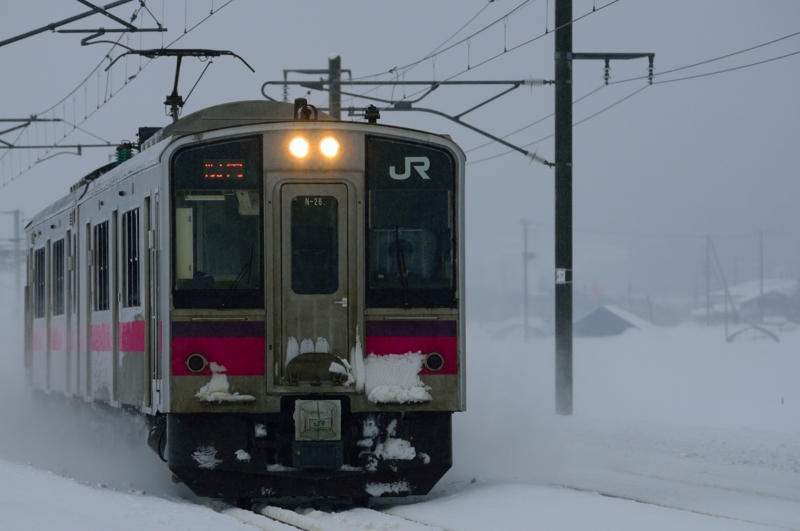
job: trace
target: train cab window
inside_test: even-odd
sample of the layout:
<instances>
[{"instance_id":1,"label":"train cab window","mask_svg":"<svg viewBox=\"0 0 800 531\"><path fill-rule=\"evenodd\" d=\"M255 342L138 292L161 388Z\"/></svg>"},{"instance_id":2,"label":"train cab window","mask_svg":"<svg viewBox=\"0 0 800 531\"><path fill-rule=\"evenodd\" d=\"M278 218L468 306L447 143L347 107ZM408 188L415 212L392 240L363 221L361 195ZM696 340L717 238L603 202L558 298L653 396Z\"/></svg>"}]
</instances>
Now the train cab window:
<instances>
[{"instance_id":1,"label":"train cab window","mask_svg":"<svg viewBox=\"0 0 800 531\"><path fill-rule=\"evenodd\" d=\"M34 251L33 260L33 294L34 318L41 318L45 316L45 306L46 300L45 293L45 249L41 248Z\"/></svg>"},{"instance_id":2,"label":"train cab window","mask_svg":"<svg viewBox=\"0 0 800 531\"><path fill-rule=\"evenodd\" d=\"M454 220L454 193L455 173L453 159L444 151L416 144L372 137L367 139L368 226L367 245L368 276L367 305L372 307L455 307Z\"/></svg>"},{"instance_id":3,"label":"train cab window","mask_svg":"<svg viewBox=\"0 0 800 531\"><path fill-rule=\"evenodd\" d=\"M182 150L173 159L172 167L173 205L173 302L176 308L262 308L263 304L262 258L263 254L261 145L260 138L249 139L208 144Z\"/></svg>"},{"instance_id":4,"label":"train cab window","mask_svg":"<svg viewBox=\"0 0 800 531\"><path fill-rule=\"evenodd\" d=\"M64 284L65 276L64 260L65 240L61 239L53 243L52 250L52 315L56 316L64 314L65 310L65 282Z\"/></svg>"}]
</instances>

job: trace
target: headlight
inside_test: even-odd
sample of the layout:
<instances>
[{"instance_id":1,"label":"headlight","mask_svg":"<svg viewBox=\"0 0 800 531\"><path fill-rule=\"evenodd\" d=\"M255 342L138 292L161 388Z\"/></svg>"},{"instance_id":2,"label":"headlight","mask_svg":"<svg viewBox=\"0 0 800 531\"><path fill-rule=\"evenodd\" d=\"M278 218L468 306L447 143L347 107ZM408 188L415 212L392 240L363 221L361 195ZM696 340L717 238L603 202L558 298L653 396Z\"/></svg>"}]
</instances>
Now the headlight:
<instances>
[{"instance_id":1,"label":"headlight","mask_svg":"<svg viewBox=\"0 0 800 531\"><path fill-rule=\"evenodd\" d=\"M340 148L340 144L338 140L332 137L324 137L320 143L320 150L323 155L327 158L332 158L338 155Z\"/></svg>"},{"instance_id":2,"label":"headlight","mask_svg":"<svg viewBox=\"0 0 800 531\"><path fill-rule=\"evenodd\" d=\"M308 155L309 149L309 142L305 138L301 137L296 137L290 141L289 146L289 150L292 155L297 158L303 158Z\"/></svg>"}]
</instances>

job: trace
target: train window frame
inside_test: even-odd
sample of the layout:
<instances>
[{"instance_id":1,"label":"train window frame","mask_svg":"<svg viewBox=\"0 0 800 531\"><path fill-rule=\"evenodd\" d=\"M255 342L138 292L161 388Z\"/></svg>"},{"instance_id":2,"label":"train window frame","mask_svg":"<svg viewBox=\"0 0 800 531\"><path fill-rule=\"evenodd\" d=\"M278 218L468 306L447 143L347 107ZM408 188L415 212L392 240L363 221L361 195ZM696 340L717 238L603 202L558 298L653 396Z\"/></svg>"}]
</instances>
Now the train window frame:
<instances>
[{"instance_id":1,"label":"train window frame","mask_svg":"<svg viewBox=\"0 0 800 531\"><path fill-rule=\"evenodd\" d=\"M141 236L139 208L137 207L122 214L122 241L121 245L122 253L121 259L123 284L122 289L122 297L123 307L128 308L141 306L141 269L140 256Z\"/></svg>"},{"instance_id":2,"label":"train window frame","mask_svg":"<svg viewBox=\"0 0 800 531\"><path fill-rule=\"evenodd\" d=\"M65 313L65 238L62 238L52 243L51 272L51 316L59 316Z\"/></svg>"},{"instance_id":3,"label":"train window frame","mask_svg":"<svg viewBox=\"0 0 800 531\"><path fill-rule=\"evenodd\" d=\"M457 292L458 273L457 250L457 208L457 176L457 166L455 157L447 148L410 140L368 134L365 139L366 174L365 243L366 279L365 300L367 308L458 308ZM425 227L395 227L395 248L398 252L396 271L406 268L406 277L401 276L397 286L380 285L374 275L378 275L378 256L373 256L377 229L373 229L373 210L378 203L375 191L401 190L408 192L427 190L447 191L446 223L449 234L449 249L445 233L434 235L442 267L442 279L449 284L445 287L422 287L414 284L408 274L410 269L402 252L404 243L401 237L403 232L425 231ZM425 159L422 172L415 170L412 162L415 157L419 161ZM444 169L442 155L449 161L449 168ZM448 174L442 188L441 172ZM429 176L438 174L441 178L431 180ZM431 163L434 159L439 161L430 169ZM432 235L419 235L430 240ZM396 175L405 169L406 174ZM389 161L395 166L390 168Z\"/></svg>"},{"instance_id":4,"label":"train window frame","mask_svg":"<svg viewBox=\"0 0 800 531\"><path fill-rule=\"evenodd\" d=\"M93 307L95 312L110 311L110 253L109 228L110 222L107 220L102 222L95 224L93 228L93 262L94 266L93 271L94 296Z\"/></svg>"},{"instance_id":5,"label":"train window frame","mask_svg":"<svg viewBox=\"0 0 800 531\"><path fill-rule=\"evenodd\" d=\"M290 207L291 287L293 294L304 295L333 294L339 290L339 204L336 197L328 195L313 196L299 195L292 198ZM318 260L301 259L301 253L313 253L319 258L323 258L322 263ZM327 230L328 239L319 237L320 232Z\"/></svg>"},{"instance_id":6,"label":"train window frame","mask_svg":"<svg viewBox=\"0 0 800 531\"><path fill-rule=\"evenodd\" d=\"M191 144L178 149L171 155L170 166L171 272L171 288L173 308L180 309L265 309L264 267L265 263L264 222L263 144L262 135L247 135ZM198 206L206 204L210 206L224 204L230 201L238 201L238 214L243 218L253 216L257 219L257 226L252 229L256 233L250 240L257 239L257 246L251 245L249 260L243 269L237 269L238 273L228 287L203 288L205 277L198 279L194 270L190 278L198 284L180 282L178 267L186 261L185 254L191 253L191 264L195 264L196 249L195 244L194 217L184 218L189 213L178 211L190 209L186 205ZM224 158L244 165L242 186L236 186L237 181L213 180L204 175L191 174L194 163L218 162ZM192 238L188 245L180 244L190 233ZM186 165L182 165L181 157L187 157ZM227 183L227 190L216 183ZM247 287L244 279L248 280L253 287ZM252 191L256 192L257 198L253 197Z\"/></svg>"},{"instance_id":7,"label":"train window frame","mask_svg":"<svg viewBox=\"0 0 800 531\"><path fill-rule=\"evenodd\" d=\"M33 294L34 318L44 318L46 315L46 261L45 248L41 247L33 250L33 282L34 292Z\"/></svg>"}]
</instances>

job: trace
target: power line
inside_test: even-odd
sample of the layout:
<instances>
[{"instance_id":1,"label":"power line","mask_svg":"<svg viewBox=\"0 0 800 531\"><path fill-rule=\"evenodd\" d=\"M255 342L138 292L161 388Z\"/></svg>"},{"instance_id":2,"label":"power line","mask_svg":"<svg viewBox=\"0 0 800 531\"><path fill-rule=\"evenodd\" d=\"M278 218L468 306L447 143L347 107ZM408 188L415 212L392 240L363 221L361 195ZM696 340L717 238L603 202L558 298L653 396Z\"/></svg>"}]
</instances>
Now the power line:
<instances>
[{"instance_id":1,"label":"power line","mask_svg":"<svg viewBox=\"0 0 800 531\"><path fill-rule=\"evenodd\" d=\"M420 59L399 67L395 67L387 71L376 74L355 78L353 80L366 79L389 73L393 73L398 70L406 70L416 66L421 63L427 60L432 59L466 42L474 37L496 25L526 5L533 3L538 0L524 0L522 3L507 13L502 17L494 21L468 36L442 50L439 49L462 30L484 10L488 7L488 4L466 24L432 52Z\"/></svg>"},{"instance_id":2,"label":"power line","mask_svg":"<svg viewBox=\"0 0 800 531\"><path fill-rule=\"evenodd\" d=\"M130 81L136 78L137 74L127 78L121 87L115 92L113 92L113 86L110 95L106 89L107 96L101 104L99 101L99 87L98 90L98 103L96 108L89 114L87 103L84 104L85 118L76 124L68 124L73 126L72 130L64 134L57 142L54 137L54 147L45 151L45 155L59 147L56 143L64 140L77 129L99 138L78 127L84 123L109 101L126 87ZM103 65L106 60L110 60L110 54L119 43L123 35L120 35L116 42L110 41L112 45L101 61L77 87L54 105L39 114L42 115L52 112L55 117L54 109L63 104L70 98L75 96L81 88L87 89L87 84L96 73L98 75L98 84L99 82L99 70ZM212 16L234 1L229 0L216 9L212 9L211 12L163 48L168 48L172 46L207 20ZM22 170L22 161L18 158L19 166L19 173L7 180L4 179L0 186L0 190L23 175L44 158L36 161L26 169ZM140 7L133 13L138 16L142 9L147 9L143 0ZM146 68L153 59L152 58L139 67L139 72ZM0 156L0 161L3 161L8 154L9 149L7 152ZM15 143L22 136L22 130L13 142ZM110 73L110 69L107 75L107 86ZM9 159L11 164L13 170L13 160ZM153 16L148 8L148 13ZM66 123L66 120L60 120ZM88 93L86 97L88 100Z\"/></svg>"},{"instance_id":3,"label":"power line","mask_svg":"<svg viewBox=\"0 0 800 531\"><path fill-rule=\"evenodd\" d=\"M536 41L560 29L571 25L620 1L621 0L611 0L610 2L574 19L558 27L551 31L546 30L545 32L531 39L510 48L504 49L504 51L474 65L470 65L465 69L445 79L445 81L449 81L464 74L465 73L494 60L504 55L509 52L513 51ZM403 97L400 101L413 97L424 91L421 90ZM466 39L451 46L447 49L466 41ZM521 7L526 4L521 4L517 9ZM446 49L439 53L448 50Z\"/></svg>"},{"instance_id":4,"label":"power line","mask_svg":"<svg viewBox=\"0 0 800 531\"><path fill-rule=\"evenodd\" d=\"M551 113L523 127L499 138L505 139L511 136L529 128L549 118L553 117L556 113ZM605 87L607 85L603 84L581 97L573 101L573 105L585 99ZM495 143L494 141L490 141L464 151L466 153L472 152Z\"/></svg>"},{"instance_id":5,"label":"power line","mask_svg":"<svg viewBox=\"0 0 800 531\"><path fill-rule=\"evenodd\" d=\"M735 71L771 62L800 54L800 50L772 58L730 68L696 75L654 82L653 84L662 84L688 80ZM657 76L679 71L726 58L774 43L800 34L800 31L786 36L742 50L712 59L663 72L653 75ZM644 86L625 97L582 120L572 125L576 126L597 116L612 108L637 94L649 86ZM507 151L499 154L469 162L468 164L475 164L513 153L513 151ZM609 83L616 84L637 80L645 79L649 76L641 76L636 78L632 78ZM527 144L521 147L529 147L553 136L552 134ZM514 134L552 116L551 114L508 135ZM489 142L472 149L477 149L493 143ZM597 89L587 96L597 91Z\"/></svg>"},{"instance_id":6,"label":"power line","mask_svg":"<svg viewBox=\"0 0 800 531\"><path fill-rule=\"evenodd\" d=\"M581 124L597 116L623 102L649 87L651 85L645 85L628 95L584 119L573 123L573 127ZM514 152L512 149L498 154L473 161L466 163L469 165L475 164L501 157ZM520 146L526 148L532 146L553 137L554 133L538 139L530 143ZM593 93L600 89L596 89Z\"/></svg>"},{"instance_id":7,"label":"power line","mask_svg":"<svg viewBox=\"0 0 800 531\"><path fill-rule=\"evenodd\" d=\"M653 74L654 77L661 76L713 62L731 57L757 49L772 44L800 35L800 31L763 43L734 52L710 59L684 66ZM615 84L624 83L636 80L645 79L649 76L641 76L612 82L608 84ZM753 63L753 65L759 64L761 63Z\"/></svg>"},{"instance_id":8,"label":"power line","mask_svg":"<svg viewBox=\"0 0 800 531\"><path fill-rule=\"evenodd\" d=\"M768 59L735 67L702 74L673 79L654 82L653 84L661 84L681 81L725 73L763 64L782 59L800 54L800 51L796 51L791 53Z\"/></svg>"}]
</instances>

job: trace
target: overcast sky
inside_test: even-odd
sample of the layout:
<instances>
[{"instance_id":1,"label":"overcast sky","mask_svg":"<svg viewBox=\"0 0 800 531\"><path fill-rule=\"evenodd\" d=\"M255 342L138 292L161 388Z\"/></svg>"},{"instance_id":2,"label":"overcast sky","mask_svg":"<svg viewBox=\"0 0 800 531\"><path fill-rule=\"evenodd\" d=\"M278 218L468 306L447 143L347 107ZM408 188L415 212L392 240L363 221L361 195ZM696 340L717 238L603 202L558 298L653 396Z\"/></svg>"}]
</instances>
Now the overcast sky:
<instances>
[{"instance_id":1,"label":"overcast sky","mask_svg":"<svg viewBox=\"0 0 800 531\"><path fill-rule=\"evenodd\" d=\"M650 86L574 128L574 289L590 289L612 295L636 293L658 297L704 292L706 235L711 237L729 282L757 279L759 270L759 232L764 231L764 275L800 278L800 182L797 175L800 164L800 54L740 70ZM224 102L260 98L264 81L283 79L283 69L326 68L329 54L336 53L355 78L418 80L511 80L553 77L553 36L554 0L456 0L384 2L348 1L331 2L236 0L147 1L147 8L169 31L121 38L131 48L159 48L184 35L173 47L228 49L242 56L257 73L230 56L215 59L188 100L183 114ZM81 127L61 143L133 140L139 126L166 126L163 101L173 88L175 59L122 59L108 72L91 73L107 53L113 58L123 51L104 43L81 47L83 35L46 32L0 48L0 118L57 117ZM493 143L447 120L423 113L383 112L381 122L450 134L467 152L467 268L469 285L514 290L522 283L522 218L533 222L529 243L537 255L531 266L535 287L550 288L553 279L554 171ZM741 1L574 0L574 27L574 52L654 52L656 74L713 59L800 32L800 3L792 0ZM29 217L67 192L70 185L108 160L113 149L84 149L83 156L61 155L34 165L35 161L58 151L0 151L0 211L22 208ZM502 137L553 113L553 87L521 88L464 117L464 121ZM80 2L3 0L0 21L0 41L87 10ZM655 78L664 81L729 69L800 51L799 35L754 50ZM501 89L442 87L418 105L457 115ZM648 86L644 79L604 87L573 106L576 123ZM44 124L1 135L0 140L26 144L59 142L71 126ZM602 86L603 64L597 60L573 63L575 100ZM611 83L646 75L646 59L612 62ZM516 145L527 145L553 133L552 117L507 138ZM181 72L179 93L185 98L207 64L188 58ZM471 23L447 43L451 45L498 21L495 25L414 68L402 68L424 58L474 17ZM97 14L64 27L76 29L120 26ZM549 138L529 148L552 161L553 141ZM111 11L126 21L140 5L133 1ZM410 96L415 89L381 88L377 97ZM0 239L11 236L11 216L0 216ZM136 25L155 26L151 13L141 12ZM311 103L326 105L326 93L311 93ZM364 108L366 100L342 102ZM270 94L281 98L281 89L273 87ZM200 27L191 28L218 8ZM0 122L0 131L16 125ZM293 89L290 99L305 94Z\"/></svg>"}]
</instances>

